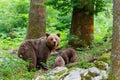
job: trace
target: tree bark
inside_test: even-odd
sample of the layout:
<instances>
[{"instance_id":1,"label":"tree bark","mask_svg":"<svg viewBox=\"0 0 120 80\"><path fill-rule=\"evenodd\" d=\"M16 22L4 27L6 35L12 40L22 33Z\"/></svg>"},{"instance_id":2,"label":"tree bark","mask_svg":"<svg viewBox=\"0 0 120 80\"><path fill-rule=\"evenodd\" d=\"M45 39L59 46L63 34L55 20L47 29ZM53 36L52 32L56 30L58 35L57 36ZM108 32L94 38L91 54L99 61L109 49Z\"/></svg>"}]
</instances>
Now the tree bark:
<instances>
[{"instance_id":1,"label":"tree bark","mask_svg":"<svg viewBox=\"0 0 120 80\"><path fill-rule=\"evenodd\" d=\"M109 78L111 78L108 80L120 80L120 0L113 0L113 34L112 38L113 37L112 43L112 47L111 62L111 66Z\"/></svg>"},{"instance_id":2,"label":"tree bark","mask_svg":"<svg viewBox=\"0 0 120 80\"><path fill-rule=\"evenodd\" d=\"M46 9L44 5L40 5L44 3L42 2L45 2L45 0L31 0L30 5L29 17L29 21L27 29L27 32L26 39L33 39L38 38L44 35L45 35L46 29Z\"/></svg>"},{"instance_id":3,"label":"tree bark","mask_svg":"<svg viewBox=\"0 0 120 80\"><path fill-rule=\"evenodd\" d=\"M69 45L73 47L74 48L84 47L89 46L92 44L93 37L93 33L94 25L93 27L94 23L94 17L93 13L88 13L87 15L86 11L89 10L89 11L94 9L94 5L91 5L91 7L85 7L81 9L79 8L74 7L73 10L72 17L72 21L70 31L70 35L71 35L74 37L69 40Z\"/></svg>"}]
</instances>

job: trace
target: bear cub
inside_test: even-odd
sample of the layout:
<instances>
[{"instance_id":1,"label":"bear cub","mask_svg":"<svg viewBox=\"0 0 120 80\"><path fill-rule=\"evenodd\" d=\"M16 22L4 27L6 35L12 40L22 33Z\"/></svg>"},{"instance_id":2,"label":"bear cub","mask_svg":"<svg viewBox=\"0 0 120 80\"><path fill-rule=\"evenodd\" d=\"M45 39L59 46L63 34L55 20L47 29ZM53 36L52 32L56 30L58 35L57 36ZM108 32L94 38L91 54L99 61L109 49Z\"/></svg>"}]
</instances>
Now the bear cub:
<instances>
[{"instance_id":1,"label":"bear cub","mask_svg":"<svg viewBox=\"0 0 120 80\"><path fill-rule=\"evenodd\" d=\"M64 50L59 52L58 51L58 55L56 59L55 60L55 67L59 66L63 66L67 64L72 63L76 61L76 51L75 50L71 48L68 48Z\"/></svg>"},{"instance_id":2,"label":"bear cub","mask_svg":"<svg viewBox=\"0 0 120 80\"><path fill-rule=\"evenodd\" d=\"M37 68L45 70L47 70L47 69L43 64L47 65L46 64L47 60L50 55L51 51L55 50L59 44L60 42L60 36L59 32L58 34L49 34L47 32L45 37L42 37L38 39L29 39L24 41L20 46L18 52L18 56L24 60L29 61L30 63L28 69L29 71L33 69L33 68Z\"/></svg>"},{"instance_id":3,"label":"bear cub","mask_svg":"<svg viewBox=\"0 0 120 80\"><path fill-rule=\"evenodd\" d=\"M61 56L60 55L56 57L55 62L55 67L60 66L65 66L65 62Z\"/></svg>"}]
</instances>

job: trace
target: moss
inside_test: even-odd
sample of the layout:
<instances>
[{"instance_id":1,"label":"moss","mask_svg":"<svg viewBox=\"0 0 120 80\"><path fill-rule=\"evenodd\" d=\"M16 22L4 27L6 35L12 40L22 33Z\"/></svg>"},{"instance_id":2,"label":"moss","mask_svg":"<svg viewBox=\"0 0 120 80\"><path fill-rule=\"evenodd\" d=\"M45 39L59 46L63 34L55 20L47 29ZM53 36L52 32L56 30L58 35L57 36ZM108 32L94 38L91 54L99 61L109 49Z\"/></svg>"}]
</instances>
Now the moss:
<instances>
[{"instance_id":1,"label":"moss","mask_svg":"<svg viewBox=\"0 0 120 80\"><path fill-rule=\"evenodd\" d=\"M67 70L70 71L77 69L76 68L76 67L72 67Z\"/></svg>"},{"instance_id":2,"label":"moss","mask_svg":"<svg viewBox=\"0 0 120 80\"><path fill-rule=\"evenodd\" d=\"M104 54L97 60L102 61L108 63L110 66L110 55L112 54L108 53L106 54Z\"/></svg>"},{"instance_id":3,"label":"moss","mask_svg":"<svg viewBox=\"0 0 120 80\"><path fill-rule=\"evenodd\" d=\"M90 63L90 67L95 67L95 64L94 63Z\"/></svg>"},{"instance_id":4,"label":"moss","mask_svg":"<svg viewBox=\"0 0 120 80\"><path fill-rule=\"evenodd\" d=\"M104 70L106 69L106 65L105 62L101 61L98 61L94 63L97 68Z\"/></svg>"},{"instance_id":5,"label":"moss","mask_svg":"<svg viewBox=\"0 0 120 80\"><path fill-rule=\"evenodd\" d=\"M65 73L67 70L64 70L60 71L54 74L57 76L59 76Z\"/></svg>"},{"instance_id":6,"label":"moss","mask_svg":"<svg viewBox=\"0 0 120 80\"><path fill-rule=\"evenodd\" d=\"M89 75L85 76L81 76L82 78L82 80L92 80L91 76Z\"/></svg>"}]
</instances>

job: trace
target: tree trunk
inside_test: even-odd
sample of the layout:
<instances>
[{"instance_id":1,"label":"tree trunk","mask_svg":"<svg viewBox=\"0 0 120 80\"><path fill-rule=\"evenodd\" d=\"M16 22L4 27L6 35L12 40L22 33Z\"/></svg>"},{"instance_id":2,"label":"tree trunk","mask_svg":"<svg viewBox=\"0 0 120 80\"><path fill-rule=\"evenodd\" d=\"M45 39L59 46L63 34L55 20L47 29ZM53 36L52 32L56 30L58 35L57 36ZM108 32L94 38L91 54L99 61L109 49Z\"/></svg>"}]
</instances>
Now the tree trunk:
<instances>
[{"instance_id":1,"label":"tree trunk","mask_svg":"<svg viewBox=\"0 0 120 80\"><path fill-rule=\"evenodd\" d=\"M29 17L29 21L27 29L27 32L26 39L31 39L38 38L44 35L45 35L46 29L46 9L44 5L40 5L44 3L42 2L45 2L45 0L31 0L30 5Z\"/></svg>"},{"instance_id":2,"label":"tree trunk","mask_svg":"<svg viewBox=\"0 0 120 80\"><path fill-rule=\"evenodd\" d=\"M72 37L69 41L69 45L70 45L74 48L76 48L90 46L92 42L93 38L93 30L94 26L93 28L94 22L94 17L93 13L88 13L87 15L86 11L88 10L89 11L94 9L94 5L90 5L92 6L90 8L86 7L85 7L82 9L74 7L73 10L72 16L72 20L70 32L70 35L72 35Z\"/></svg>"},{"instance_id":3,"label":"tree trunk","mask_svg":"<svg viewBox=\"0 0 120 80\"><path fill-rule=\"evenodd\" d=\"M110 79L108 80L120 80L120 0L113 0L113 34L112 47L111 62L111 68L109 77Z\"/></svg>"}]
</instances>

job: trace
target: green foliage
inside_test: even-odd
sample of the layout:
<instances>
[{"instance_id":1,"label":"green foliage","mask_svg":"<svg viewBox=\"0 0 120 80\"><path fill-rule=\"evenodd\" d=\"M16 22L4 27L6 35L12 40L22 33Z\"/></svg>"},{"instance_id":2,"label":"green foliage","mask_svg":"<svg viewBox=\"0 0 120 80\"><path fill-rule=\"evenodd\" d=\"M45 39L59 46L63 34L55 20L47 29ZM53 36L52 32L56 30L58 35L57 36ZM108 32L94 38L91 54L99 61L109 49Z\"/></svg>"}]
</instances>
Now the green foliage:
<instances>
[{"instance_id":1,"label":"green foliage","mask_svg":"<svg viewBox=\"0 0 120 80\"><path fill-rule=\"evenodd\" d=\"M69 15L63 16L59 16L60 11L59 13L59 11L54 9L51 7L47 6L47 29L50 28L54 27L55 29L61 31L69 29L71 24L71 13L67 14Z\"/></svg>"},{"instance_id":2,"label":"green foliage","mask_svg":"<svg viewBox=\"0 0 120 80\"><path fill-rule=\"evenodd\" d=\"M106 5L105 0L93 0L93 4L95 5L93 13L94 12L96 14L100 12L105 11L105 7Z\"/></svg>"},{"instance_id":3,"label":"green foliage","mask_svg":"<svg viewBox=\"0 0 120 80\"><path fill-rule=\"evenodd\" d=\"M27 67L28 63L24 61L23 60L18 58L15 54L11 54L5 53L7 54L0 54L2 61L0 63L0 79L5 80L11 80L9 79L13 80L14 78L14 80L25 79L32 79L34 77L34 73L32 72L29 73L27 70Z\"/></svg>"},{"instance_id":4,"label":"green foliage","mask_svg":"<svg viewBox=\"0 0 120 80\"><path fill-rule=\"evenodd\" d=\"M81 62L80 60L77 66L80 68L85 68L85 69L90 67L90 63L88 61L82 60Z\"/></svg>"},{"instance_id":5,"label":"green foliage","mask_svg":"<svg viewBox=\"0 0 120 80\"><path fill-rule=\"evenodd\" d=\"M48 60L48 62L47 63L49 68L54 68L55 67L54 62L54 61L56 57L55 56L51 56Z\"/></svg>"},{"instance_id":6,"label":"green foliage","mask_svg":"<svg viewBox=\"0 0 120 80\"><path fill-rule=\"evenodd\" d=\"M93 13L98 14L96 13L106 10L104 9L105 5L105 1L103 0L49 0L45 3L48 5L52 5L53 7L54 8L60 11L61 12L60 15L68 15L66 14L71 13L73 7L74 8L80 8L82 11L82 9L87 7L87 8L86 12L91 13ZM93 5L94 5L94 7L90 7ZM95 9L92 9L93 8Z\"/></svg>"},{"instance_id":7,"label":"green foliage","mask_svg":"<svg viewBox=\"0 0 120 80\"><path fill-rule=\"evenodd\" d=\"M1 0L0 3L0 31L2 31L8 33L13 29L11 28L22 27L26 27L27 26L28 12L29 7L28 9L29 6L28 4L29 2L29 0Z\"/></svg>"},{"instance_id":8,"label":"green foliage","mask_svg":"<svg viewBox=\"0 0 120 80\"><path fill-rule=\"evenodd\" d=\"M52 5L54 9L56 9L60 11L61 13L59 14L64 15L65 15L70 12L72 11L70 2L72 1L70 0L47 0L46 5Z\"/></svg>"},{"instance_id":9,"label":"green foliage","mask_svg":"<svg viewBox=\"0 0 120 80\"><path fill-rule=\"evenodd\" d=\"M95 27L94 32L94 42L97 43L103 43L105 41L110 41L112 37L111 34L112 36L112 23L113 19L112 16L113 18L112 11L112 5L113 4L110 3L106 4L106 5L105 9L106 7L106 11L102 12L97 15L95 15L94 26Z\"/></svg>"},{"instance_id":10,"label":"green foliage","mask_svg":"<svg viewBox=\"0 0 120 80\"><path fill-rule=\"evenodd\" d=\"M0 38L0 42L1 46L0 44L0 50L7 52L8 51L12 49L18 49L19 45L21 44L24 39L25 35L23 34L26 34L25 29L25 28L20 29L22 28L17 28L15 30L14 28L14 33L13 37L15 38L11 38L8 34L2 33L1 32Z\"/></svg>"}]
</instances>

